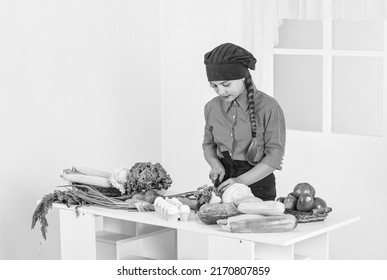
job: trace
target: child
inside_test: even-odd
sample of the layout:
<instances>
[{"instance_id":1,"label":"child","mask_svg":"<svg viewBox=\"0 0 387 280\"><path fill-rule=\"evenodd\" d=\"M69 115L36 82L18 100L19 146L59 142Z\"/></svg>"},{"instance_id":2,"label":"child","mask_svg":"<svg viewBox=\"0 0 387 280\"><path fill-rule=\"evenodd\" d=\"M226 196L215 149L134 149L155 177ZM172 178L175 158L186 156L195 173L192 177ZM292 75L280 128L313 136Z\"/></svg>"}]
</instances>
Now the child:
<instances>
[{"instance_id":1,"label":"child","mask_svg":"<svg viewBox=\"0 0 387 280\"><path fill-rule=\"evenodd\" d=\"M241 183L249 186L253 194L263 200L274 200L276 196L275 177L272 171L281 170L284 153L286 135L284 115L279 105L275 99L256 89L249 71L255 69L256 60L251 53L239 46L229 43L225 43L206 53L204 58L208 80L211 86L218 95L205 105L205 130L203 144L204 156L211 168L210 178L222 193L229 186L235 183Z\"/></svg>"}]
</instances>

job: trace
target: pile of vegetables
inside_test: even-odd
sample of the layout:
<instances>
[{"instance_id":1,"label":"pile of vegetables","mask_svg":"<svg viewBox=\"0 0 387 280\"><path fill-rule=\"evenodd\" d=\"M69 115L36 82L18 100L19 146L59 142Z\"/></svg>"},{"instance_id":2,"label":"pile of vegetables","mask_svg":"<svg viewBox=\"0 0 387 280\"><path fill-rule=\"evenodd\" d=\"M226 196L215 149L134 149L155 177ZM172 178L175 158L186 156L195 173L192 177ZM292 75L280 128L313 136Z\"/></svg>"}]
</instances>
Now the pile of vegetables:
<instances>
[{"instance_id":1,"label":"pile of vegetables","mask_svg":"<svg viewBox=\"0 0 387 280\"><path fill-rule=\"evenodd\" d=\"M259 198L254 196L248 186L241 184L233 184L225 190L221 197L221 201L217 203L211 203L212 199L210 195L215 196L218 194L212 188L207 186L202 190L203 194L201 198L199 209L197 213L200 220L205 224L218 224L223 229L231 232L250 233L265 233L284 232L294 230L297 225L297 219L292 215L284 213L285 207L283 203L278 201L263 201Z\"/></svg>"},{"instance_id":2,"label":"pile of vegetables","mask_svg":"<svg viewBox=\"0 0 387 280\"><path fill-rule=\"evenodd\" d=\"M62 203L68 206L76 206L76 212L78 215L78 208L87 205L96 205L113 209L145 211L154 211L153 201L159 195L153 190L167 189L171 186L172 180L160 163L153 164L149 162L138 162L130 169L122 168L109 172L83 167L75 167L63 170L62 178L69 183L62 186L57 186L62 190L56 190L52 193L46 195L42 198L34 212L32 218L32 224L31 228L33 229L38 221L40 222L42 235L46 239L48 223L46 218L48 210L52 208L53 203Z\"/></svg>"},{"instance_id":3,"label":"pile of vegetables","mask_svg":"<svg viewBox=\"0 0 387 280\"><path fill-rule=\"evenodd\" d=\"M292 189L294 190L285 197L278 197L276 200L283 203L285 207L285 212L292 214L298 217L299 222L303 222L303 220L308 222L314 220L312 218L306 219L302 219L308 215L311 217L314 215L322 214L326 214L332 211L332 208L327 206L326 201L320 197L316 197L316 190L311 184L307 183L299 183ZM324 219L315 219L315 221L322 220Z\"/></svg>"},{"instance_id":4,"label":"pile of vegetables","mask_svg":"<svg viewBox=\"0 0 387 280\"><path fill-rule=\"evenodd\" d=\"M132 195L140 193L144 194L150 190L166 190L170 188L172 183L171 177L162 166L160 163L142 162L137 162L130 169L126 168L120 168L110 172L102 171L90 168L80 167L73 167L70 169L65 169L63 172L62 178L70 182L81 184L90 185L101 188L115 188L120 195Z\"/></svg>"},{"instance_id":5,"label":"pile of vegetables","mask_svg":"<svg viewBox=\"0 0 387 280\"><path fill-rule=\"evenodd\" d=\"M196 192L196 196L197 204L195 210L198 211L202 205L207 204L207 203L214 204L221 203L222 201L219 191L214 186L208 185L204 185L200 187L199 187Z\"/></svg>"},{"instance_id":6,"label":"pile of vegetables","mask_svg":"<svg viewBox=\"0 0 387 280\"><path fill-rule=\"evenodd\" d=\"M171 186L172 180L160 163L153 164L149 162L138 162L129 169L125 168L116 169L112 173L89 168L79 167L64 170L61 176L68 183L57 188L61 188L43 197L33 214L31 228L33 229L38 221L40 222L42 235L46 239L48 223L46 216L53 203L62 203L68 206L75 206L75 213L79 215L78 208L83 206L94 205L115 209L142 211L155 211L154 204L158 197L169 199L174 197L183 204L187 205L196 212L200 220L206 224L217 224L224 230L232 232L251 232L255 233L292 231L297 225L296 217L285 212L289 204L285 198L281 198L276 201L263 201L259 198L254 196L248 186L241 184L234 184L230 186L221 194L216 187L209 185L203 185L196 190L175 195L163 196L157 192L161 190L168 190ZM292 195L297 197L299 202L302 196L309 195L313 196L314 201L319 201L315 196L308 193L302 188L296 188Z\"/></svg>"},{"instance_id":7,"label":"pile of vegetables","mask_svg":"<svg viewBox=\"0 0 387 280\"><path fill-rule=\"evenodd\" d=\"M235 183L226 189L222 195L216 187L209 185L205 185L198 188L196 193L197 203L197 207L196 209L198 212L201 206L207 203L211 204L228 203L236 202L242 199L246 199L248 197L254 197L249 187L243 184Z\"/></svg>"},{"instance_id":8,"label":"pile of vegetables","mask_svg":"<svg viewBox=\"0 0 387 280\"><path fill-rule=\"evenodd\" d=\"M128 199L124 201L111 197L107 197L98 191L93 187L85 185L71 185L67 186L59 186L65 190L56 190L52 193L45 195L40 202L33 214L31 229L33 229L38 221L40 222L42 235L46 240L47 229L48 225L47 218L48 210L52 208L53 203L64 203L67 207L76 206L75 210L77 215L79 215L78 208L85 205L96 205L110 208L111 209L120 209L124 210L135 209L139 211L150 211L154 210L153 205L144 201L133 199ZM88 191L83 191L82 189L86 189Z\"/></svg>"}]
</instances>

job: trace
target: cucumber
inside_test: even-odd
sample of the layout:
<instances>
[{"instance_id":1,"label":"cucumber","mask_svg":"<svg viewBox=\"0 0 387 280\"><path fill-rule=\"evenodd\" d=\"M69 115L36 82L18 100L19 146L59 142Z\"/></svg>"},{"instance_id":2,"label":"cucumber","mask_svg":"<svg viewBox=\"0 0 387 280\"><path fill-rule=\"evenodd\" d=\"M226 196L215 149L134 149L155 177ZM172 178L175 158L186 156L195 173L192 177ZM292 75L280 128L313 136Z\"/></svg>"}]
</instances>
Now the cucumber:
<instances>
[{"instance_id":1,"label":"cucumber","mask_svg":"<svg viewBox=\"0 0 387 280\"><path fill-rule=\"evenodd\" d=\"M256 219L249 219L241 220L230 222L230 231L236 233L269 233L284 232L291 231L295 229L297 225L297 218L290 214L283 214L281 215L276 215L270 216L260 217Z\"/></svg>"}]
</instances>

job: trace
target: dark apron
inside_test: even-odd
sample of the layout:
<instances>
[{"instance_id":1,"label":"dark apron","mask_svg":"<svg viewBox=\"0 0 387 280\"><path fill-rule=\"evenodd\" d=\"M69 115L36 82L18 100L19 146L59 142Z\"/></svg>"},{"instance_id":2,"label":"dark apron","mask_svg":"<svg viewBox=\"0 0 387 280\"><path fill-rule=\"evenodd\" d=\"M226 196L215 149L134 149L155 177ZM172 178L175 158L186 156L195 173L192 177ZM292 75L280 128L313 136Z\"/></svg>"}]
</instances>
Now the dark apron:
<instances>
[{"instance_id":1,"label":"dark apron","mask_svg":"<svg viewBox=\"0 0 387 280\"><path fill-rule=\"evenodd\" d=\"M274 200L276 197L276 187L275 177L273 173L264 178L250 185L249 186L254 196L258 197L265 201L268 200ZM237 177L253 168L254 166L249 164L247 161L233 160L228 152L222 152L223 158L220 158L220 160L223 165L225 169L225 175L222 181L225 181L230 178L234 178Z\"/></svg>"}]
</instances>

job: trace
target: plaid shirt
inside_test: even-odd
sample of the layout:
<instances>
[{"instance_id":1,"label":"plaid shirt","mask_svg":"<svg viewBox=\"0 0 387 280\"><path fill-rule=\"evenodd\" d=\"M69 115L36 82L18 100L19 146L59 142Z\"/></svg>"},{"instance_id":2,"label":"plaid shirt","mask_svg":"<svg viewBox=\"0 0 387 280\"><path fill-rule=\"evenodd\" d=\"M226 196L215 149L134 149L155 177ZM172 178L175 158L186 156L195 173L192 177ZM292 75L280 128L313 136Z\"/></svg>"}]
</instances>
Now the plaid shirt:
<instances>
[{"instance_id":1,"label":"plaid shirt","mask_svg":"<svg viewBox=\"0 0 387 280\"><path fill-rule=\"evenodd\" d=\"M232 159L246 161L245 154L252 139L251 128L248 106L247 92L245 90L237 99L232 102L225 101L222 97L218 96L214 98L205 105L205 124L203 145L203 150L215 148L219 157L222 157L221 152L229 152ZM286 132L284 116L282 110L276 100L263 92L257 91L255 95L255 111L257 118L257 137L258 147L256 156L254 161L263 163L279 170L282 168L282 162L285 148Z\"/></svg>"}]
</instances>

